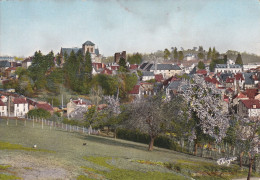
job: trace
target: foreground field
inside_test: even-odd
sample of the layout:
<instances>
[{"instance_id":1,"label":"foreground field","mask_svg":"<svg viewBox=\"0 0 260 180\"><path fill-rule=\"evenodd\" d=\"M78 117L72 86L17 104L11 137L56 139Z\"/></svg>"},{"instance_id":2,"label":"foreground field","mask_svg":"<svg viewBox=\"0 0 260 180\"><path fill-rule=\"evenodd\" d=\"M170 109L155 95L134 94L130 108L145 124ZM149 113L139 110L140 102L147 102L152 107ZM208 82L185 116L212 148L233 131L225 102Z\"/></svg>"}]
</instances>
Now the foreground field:
<instances>
[{"instance_id":1,"label":"foreground field","mask_svg":"<svg viewBox=\"0 0 260 180\"><path fill-rule=\"evenodd\" d=\"M22 121L16 126L15 121L10 121L7 127L6 120L0 120L0 179L24 179L28 180L43 179L193 179L231 179L235 177L246 177L246 172L241 172L237 166L226 167L216 165L216 162L160 148L156 148L153 152L147 152L147 145L127 141L96 136L88 136L78 133L72 133L51 129L46 126L42 130L40 125L36 124L34 128L28 121L25 127ZM34 144L37 144L37 149L32 148Z\"/></svg>"}]
</instances>

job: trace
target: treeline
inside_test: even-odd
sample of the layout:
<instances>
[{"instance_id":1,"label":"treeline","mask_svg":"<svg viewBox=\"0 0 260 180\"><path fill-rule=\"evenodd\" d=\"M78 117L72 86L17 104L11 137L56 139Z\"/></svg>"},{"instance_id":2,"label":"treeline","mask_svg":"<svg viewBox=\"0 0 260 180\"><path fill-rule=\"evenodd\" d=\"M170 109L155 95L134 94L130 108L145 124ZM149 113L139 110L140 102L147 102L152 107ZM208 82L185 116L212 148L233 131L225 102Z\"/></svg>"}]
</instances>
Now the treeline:
<instances>
[{"instance_id":1,"label":"treeline","mask_svg":"<svg viewBox=\"0 0 260 180\"><path fill-rule=\"evenodd\" d=\"M135 74L131 74L127 71L126 67L122 67L123 71L120 71L117 75L111 76L103 74L99 74L95 75L92 74L92 68L91 55L87 52L85 57L81 51L75 53L73 50L69 55L65 53L63 57L64 62L61 67L61 62L62 56L58 53L55 57L53 52L48 53L47 55L43 55L40 51L36 51L32 60L32 64L27 70L21 67L17 68L16 74L18 75L18 79L11 80L7 83L4 84L4 89L13 88L19 93L29 97L33 97L42 92L49 92L55 95L60 94L61 88L66 88L78 94L86 95L90 93L92 88L97 88L101 89L103 95L115 95L119 91L119 97L123 99L127 98L127 92L131 90L136 83L137 82L137 78ZM136 59L135 56L130 58Z\"/></svg>"}]
</instances>

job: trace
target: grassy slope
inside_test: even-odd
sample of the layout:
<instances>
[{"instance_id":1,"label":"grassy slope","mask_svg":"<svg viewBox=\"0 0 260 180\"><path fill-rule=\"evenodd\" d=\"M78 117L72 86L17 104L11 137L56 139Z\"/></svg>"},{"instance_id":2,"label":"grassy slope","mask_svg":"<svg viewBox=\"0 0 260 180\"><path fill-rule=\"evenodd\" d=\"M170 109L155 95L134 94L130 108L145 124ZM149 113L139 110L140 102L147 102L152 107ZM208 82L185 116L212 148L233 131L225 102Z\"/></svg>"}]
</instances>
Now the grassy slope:
<instances>
[{"instance_id":1,"label":"grassy slope","mask_svg":"<svg viewBox=\"0 0 260 180\"><path fill-rule=\"evenodd\" d=\"M71 178L86 179L92 178L97 179L119 179L123 177L126 179L159 179L187 179L187 177L192 177L198 179L229 179L234 176L245 176L246 172L239 172L236 166L231 168L217 166L216 162L164 149L157 148L152 152L147 152L147 145L121 140L117 140L95 136L87 136L76 133L70 133L58 130L54 130L46 127L42 130L40 125L35 125L34 129L28 121L26 128L21 121L15 127L15 121L9 122L9 126L6 126L6 121L0 120L0 152L2 156L0 156L0 164L5 161L5 165L11 165L8 169L16 173L8 175L16 175L23 178L27 177L31 174L36 174L41 177L47 174L57 177L65 174ZM31 151L32 144L37 144L37 149L45 149L38 151ZM7 145L15 148L2 148ZM87 142L86 146L81 145Z\"/></svg>"}]
</instances>

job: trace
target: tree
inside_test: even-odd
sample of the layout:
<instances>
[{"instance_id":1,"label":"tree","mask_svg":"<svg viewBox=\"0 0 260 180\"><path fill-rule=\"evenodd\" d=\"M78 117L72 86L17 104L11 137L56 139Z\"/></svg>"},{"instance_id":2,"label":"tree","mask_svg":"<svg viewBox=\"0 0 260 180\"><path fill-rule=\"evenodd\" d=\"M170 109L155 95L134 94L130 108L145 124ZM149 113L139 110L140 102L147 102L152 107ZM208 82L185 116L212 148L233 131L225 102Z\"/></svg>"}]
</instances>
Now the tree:
<instances>
[{"instance_id":1,"label":"tree","mask_svg":"<svg viewBox=\"0 0 260 180\"><path fill-rule=\"evenodd\" d=\"M198 135L198 129L200 129L204 135L208 135L213 138L214 138L217 143L221 142L221 141L226 135L227 130L229 127L229 117L228 113L224 111L221 97L221 92L211 83L207 84L204 79L196 75L195 75L193 79L189 81L182 81L182 85L179 87L182 92L183 97L189 105L191 114L195 113L195 116L198 117L198 121L193 129L193 132L190 140L196 139Z\"/></svg>"},{"instance_id":2,"label":"tree","mask_svg":"<svg viewBox=\"0 0 260 180\"><path fill-rule=\"evenodd\" d=\"M131 64L141 64L142 60L142 55L138 53L134 54L132 56L130 55L128 56L127 61Z\"/></svg>"},{"instance_id":3,"label":"tree","mask_svg":"<svg viewBox=\"0 0 260 180\"><path fill-rule=\"evenodd\" d=\"M242 66L243 64L242 58L240 52L237 56L235 63L236 64L238 64Z\"/></svg>"},{"instance_id":4,"label":"tree","mask_svg":"<svg viewBox=\"0 0 260 180\"><path fill-rule=\"evenodd\" d=\"M184 58L184 56L183 51L179 51L178 54L179 59L181 62Z\"/></svg>"},{"instance_id":5,"label":"tree","mask_svg":"<svg viewBox=\"0 0 260 180\"><path fill-rule=\"evenodd\" d=\"M92 79L92 64L91 57L89 52L86 52L85 57L85 72L87 76L87 79L90 80Z\"/></svg>"},{"instance_id":6,"label":"tree","mask_svg":"<svg viewBox=\"0 0 260 180\"><path fill-rule=\"evenodd\" d=\"M210 59L212 59L212 53L211 48L210 46L208 53L207 52L207 57L208 61Z\"/></svg>"},{"instance_id":7,"label":"tree","mask_svg":"<svg viewBox=\"0 0 260 180\"><path fill-rule=\"evenodd\" d=\"M175 60L179 59L178 58L178 52L176 46L174 49L174 55L173 53L174 59Z\"/></svg>"},{"instance_id":8,"label":"tree","mask_svg":"<svg viewBox=\"0 0 260 180\"><path fill-rule=\"evenodd\" d=\"M211 56L212 59L216 59L216 51L214 46L213 49Z\"/></svg>"},{"instance_id":9,"label":"tree","mask_svg":"<svg viewBox=\"0 0 260 180\"><path fill-rule=\"evenodd\" d=\"M165 110L167 102L164 97L163 94L158 94L155 96L150 96L146 98L139 99L137 100L128 107L129 109L129 118L126 123L127 128L138 129L142 132L147 133L149 134L150 138L150 140L148 150L151 151L153 150L154 141L156 137L160 134L164 132L168 129L170 129L171 119L169 119L166 115Z\"/></svg>"},{"instance_id":10,"label":"tree","mask_svg":"<svg viewBox=\"0 0 260 180\"><path fill-rule=\"evenodd\" d=\"M170 55L170 51L166 48L164 51L164 59L168 59L168 58Z\"/></svg>"},{"instance_id":11,"label":"tree","mask_svg":"<svg viewBox=\"0 0 260 180\"><path fill-rule=\"evenodd\" d=\"M121 57L119 61L119 67L120 65L119 70L122 72L126 72L127 71L126 60L125 59Z\"/></svg>"},{"instance_id":12,"label":"tree","mask_svg":"<svg viewBox=\"0 0 260 180\"><path fill-rule=\"evenodd\" d=\"M237 144L238 148L243 148L242 152L246 152L248 153L249 163L249 168L247 180L250 180L251 175L252 171L253 164L255 160L256 156L260 154L260 136L259 138L260 132L260 118L259 116L255 116L253 117L245 118L239 117L238 123L239 123L238 127L236 132L237 132L238 143Z\"/></svg>"},{"instance_id":13,"label":"tree","mask_svg":"<svg viewBox=\"0 0 260 180\"><path fill-rule=\"evenodd\" d=\"M227 59L228 61L226 53L224 56L224 63L227 64Z\"/></svg>"},{"instance_id":14,"label":"tree","mask_svg":"<svg viewBox=\"0 0 260 180\"><path fill-rule=\"evenodd\" d=\"M50 112L47 111L43 109L39 108L40 109L35 109L31 110L28 112L28 116L32 118L33 117L42 118L46 119L51 117L51 116Z\"/></svg>"},{"instance_id":15,"label":"tree","mask_svg":"<svg viewBox=\"0 0 260 180\"><path fill-rule=\"evenodd\" d=\"M199 61L198 66L199 69L205 69L205 64L201 61Z\"/></svg>"}]
</instances>

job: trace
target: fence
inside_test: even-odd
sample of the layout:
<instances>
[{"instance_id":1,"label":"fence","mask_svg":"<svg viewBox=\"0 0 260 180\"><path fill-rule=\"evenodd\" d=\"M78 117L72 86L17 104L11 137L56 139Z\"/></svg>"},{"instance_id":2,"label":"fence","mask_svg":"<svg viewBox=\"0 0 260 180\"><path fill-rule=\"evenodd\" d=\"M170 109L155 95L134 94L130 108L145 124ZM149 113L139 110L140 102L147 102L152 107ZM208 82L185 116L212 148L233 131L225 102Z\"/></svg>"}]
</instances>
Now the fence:
<instances>
[{"instance_id":1,"label":"fence","mask_svg":"<svg viewBox=\"0 0 260 180\"><path fill-rule=\"evenodd\" d=\"M18 123L18 122L22 122L24 126L32 126L32 128L34 128L36 127L36 123L41 129L45 129L47 128L51 130L53 129L56 130L62 130L70 132L77 132L90 135L97 135L99 134L99 130L93 129L90 126L89 128L85 127L76 126L68 124L52 121L41 118L33 118L35 117L29 118L30 117L24 118L10 118L6 117L3 119L1 119L6 121L6 125L8 126L10 122L8 121L13 120L15 120L15 124L17 127Z\"/></svg>"}]
</instances>

